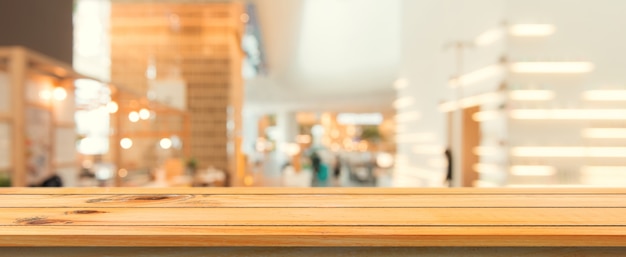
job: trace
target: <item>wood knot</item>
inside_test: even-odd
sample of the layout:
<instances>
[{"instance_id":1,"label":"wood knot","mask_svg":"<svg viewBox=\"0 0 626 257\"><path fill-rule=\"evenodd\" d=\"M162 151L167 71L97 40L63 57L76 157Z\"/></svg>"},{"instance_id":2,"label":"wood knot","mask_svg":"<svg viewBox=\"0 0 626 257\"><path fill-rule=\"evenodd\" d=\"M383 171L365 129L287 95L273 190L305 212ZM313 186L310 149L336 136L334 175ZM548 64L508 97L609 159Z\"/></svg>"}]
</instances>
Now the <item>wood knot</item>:
<instances>
[{"instance_id":1,"label":"wood knot","mask_svg":"<svg viewBox=\"0 0 626 257\"><path fill-rule=\"evenodd\" d=\"M90 203L116 203L137 202L143 202L166 201L174 201L187 200L194 197L191 195L127 195L123 196L111 196L102 198L90 199L85 202Z\"/></svg>"},{"instance_id":2,"label":"wood knot","mask_svg":"<svg viewBox=\"0 0 626 257\"><path fill-rule=\"evenodd\" d=\"M105 211L91 210L74 210L76 211L71 211L65 212L66 215L77 214L92 214L109 213Z\"/></svg>"},{"instance_id":3,"label":"wood knot","mask_svg":"<svg viewBox=\"0 0 626 257\"><path fill-rule=\"evenodd\" d=\"M73 222L68 220L54 219L49 219L46 217L29 217L31 218L26 218L18 219L13 223L16 223L22 225L40 225L59 224L72 224Z\"/></svg>"},{"instance_id":4,"label":"wood knot","mask_svg":"<svg viewBox=\"0 0 626 257\"><path fill-rule=\"evenodd\" d=\"M131 197L130 200L141 201L154 201L170 199L172 197L166 196L133 196L135 197Z\"/></svg>"}]
</instances>

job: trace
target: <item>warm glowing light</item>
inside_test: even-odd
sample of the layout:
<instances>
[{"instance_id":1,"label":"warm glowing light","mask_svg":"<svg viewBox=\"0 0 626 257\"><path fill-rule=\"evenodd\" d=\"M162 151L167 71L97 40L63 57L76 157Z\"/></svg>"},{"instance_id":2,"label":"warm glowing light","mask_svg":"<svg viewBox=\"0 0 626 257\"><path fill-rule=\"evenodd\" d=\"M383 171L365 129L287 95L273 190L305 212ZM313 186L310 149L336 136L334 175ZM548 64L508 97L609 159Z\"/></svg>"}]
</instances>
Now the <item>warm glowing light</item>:
<instances>
[{"instance_id":1,"label":"warm glowing light","mask_svg":"<svg viewBox=\"0 0 626 257\"><path fill-rule=\"evenodd\" d=\"M135 111L129 113L128 117L131 122L135 122L139 121L140 118L139 113L138 113Z\"/></svg>"},{"instance_id":2,"label":"warm glowing light","mask_svg":"<svg viewBox=\"0 0 626 257\"><path fill-rule=\"evenodd\" d=\"M478 46L487 46L491 45L500 40L503 38L503 33L502 29L498 28L493 28L482 33L475 39L474 43Z\"/></svg>"},{"instance_id":3,"label":"warm glowing light","mask_svg":"<svg viewBox=\"0 0 626 257\"><path fill-rule=\"evenodd\" d=\"M297 155L300 153L301 149L299 145L295 143L287 143L285 146L285 152L288 156L292 156L292 157Z\"/></svg>"},{"instance_id":4,"label":"warm glowing light","mask_svg":"<svg viewBox=\"0 0 626 257\"><path fill-rule=\"evenodd\" d=\"M509 34L513 36L522 37L535 37L548 36L554 34L556 30L555 26L551 24L516 24L509 27Z\"/></svg>"},{"instance_id":5,"label":"warm glowing light","mask_svg":"<svg viewBox=\"0 0 626 257\"><path fill-rule=\"evenodd\" d=\"M125 169L122 169L118 170L118 176L122 178L126 177L128 175L128 171Z\"/></svg>"},{"instance_id":6,"label":"warm glowing light","mask_svg":"<svg viewBox=\"0 0 626 257\"><path fill-rule=\"evenodd\" d=\"M381 152L383 153L378 153L376 157L376 163L378 167L386 169L392 167L394 163L394 159L393 155L390 154L385 152Z\"/></svg>"},{"instance_id":7,"label":"warm glowing light","mask_svg":"<svg viewBox=\"0 0 626 257\"><path fill-rule=\"evenodd\" d=\"M170 138L162 138L159 142L159 144L162 149L166 149L166 150L171 148L172 146L172 142Z\"/></svg>"},{"instance_id":8,"label":"warm glowing light","mask_svg":"<svg viewBox=\"0 0 626 257\"><path fill-rule=\"evenodd\" d=\"M331 138L335 139L339 138L340 134L340 132L336 129L335 129L331 131Z\"/></svg>"},{"instance_id":9,"label":"warm glowing light","mask_svg":"<svg viewBox=\"0 0 626 257\"><path fill-rule=\"evenodd\" d=\"M594 101L626 101L626 90L592 90L583 93L583 97L585 100Z\"/></svg>"},{"instance_id":10,"label":"warm glowing light","mask_svg":"<svg viewBox=\"0 0 626 257\"><path fill-rule=\"evenodd\" d=\"M109 102L106 107L108 112L112 114L117 112L119 109L119 107L117 103L115 102Z\"/></svg>"},{"instance_id":11,"label":"warm glowing light","mask_svg":"<svg viewBox=\"0 0 626 257\"><path fill-rule=\"evenodd\" d=\"M312 137L309 135L300 135L296 136L296 142L302 144L308 144L312 142Z\"/></svg>"},{"instance_id":12,"label":"warm glowing light","mask_svg":"<svg viewBox=\"0 0 626 257\"><path fill-rule=\"evenodd\" d=\"M473 169L477 172L483 174L491 174L498 173L502 171L502 169L499 165L493 164L482 163L478 163L473 165Z\"/></svg>"},{"instance_id":13,"label":"warm glowing light","mask_svg":"<svg viewBox=\"0 0 626 257\"><path fill-rule=\"evenodd\" d=\"M482 81L495 77L503 73L503 68L499 65L491 65L481 69L465 74L455 79L450 80L449 85L451 87L456 87L460 86L463 87L475 84Z\"/></svg>"},{"instance_id":14,"label":"warm glowing light","mask_svg":"<svg viewBox=\"0 0 626 257\"><path fill-rule=\"evenodd\" d=\"M130 149L133 145L133 141L129 138L124 138L120 140L120 146L124 149Z\"/></svg>"},{"instance_id":15,"label":"warm glowing light","mask_svg":"<svg viewBox=\"0 0 626 257\"><path fill-rule=\"evenodd\" d=\"M587 138L626 138L626 128L589 128L591 129L587 129L583 130L582 135Z\"/></svg>"},{"instance_id":16,"label":"warm glowing light","mask_svg":"<svg viewBox=\"0 0 626 257\"><path fill-rule=\"evenodd\" d=\"M473 149L473 153L480 156L495 155L496 155L501 152L495 147L483 146L478 146Z\"/></svg>"},{"instance_id":17,"label":"warm glowing light","mask_svg":"<svg viewBox=\"0 0 626 257\"><path fill-rule=\"evenodd\" d=\"M545 90L514 90L509 93L509 96L511 100L522 101L541 101L550 100L554 99L555 95L553 91Z\"/></svg>"},{"instance_id":18,"label":"warm glowing light","mask_svg":"<svg viewBox=\"0 0 626 257\"><path fill-rule=\"evenodd\" d=\"M475 113L472 115L472 119L475 121L480 122L497 119L497 118L502 117L502 113L499 111L482 111L480 112Z\"/></svg>"},{"instance_id":19,"label":"warm glowing light","mask_svg":"<svg viewBox=\"0 0 626 257\"><path fill-rule=\"evenodd\" d=\"M538 165L514 165L516 166L511 166L510 171L512 175L519 176L552 176L556 173L556 169L552 166Z\"/></svg>"},{"instance_id":20,"label":"warm glowing light","mask_svg":"<svg viewBox=\"0 0 626 257\"><path fill-rule=\"evenodd\" d=\"M398 78L394 83L394 89L398 90L402 89L407 88L409 83L407 79L403 78Z\"/></svg>"},{"instance_id":21,"label":"warm glowing light","mask_svg":"<svg viewBox=\"0 0 626 257\"><path fill-rule=\"evenodd\" d=\"M248 23L249 19L250 21L250 16L246 13L242 13L240 16L240 20L244 23Z\"/></svg>"},{"instance_id":22,"label":"warm glowing light","mask_svg":"<svg viewBox=\"0 0 626 257\"><path fill-rule=\"evenodd\" d=\"M43 100L50 100L52 97L52 92L49 90L44 90L46 89L39 91L39 97Z\"/></svg>"},{"instance_id":23,"label":"warm glowing light","mask_svg":"<svg viewBox=\"0 0 626 257\"><path fill-rule=\"evenodd\" d=\"M65 100L67 96L67 92L65 88L61 87L56 87L55 89L54 87L53 93L52 93L55 100L60 101Z\"/></svg>"},{"instance_id":24,"label":"warm glowing light","mask_svg":"<svg viewBox=\"0 0 626 257\"><path fill-rule=\"evenodd\" d=\"M254 179L251 175L247 175L244 177L244 181L243 181L245 186L250 186L254 184Z\"/></svg>"},{"instance_id":25,"label":"warm glowing light","mask_svg":"<svg viewBox=\"0 0 626 257\"><path fill-rule=\"evenodd\" d=\"M139 115L140 119L145 120L149 119L151 114L149 110L144 108L143 108L139 111Z\"/></svg>"},{"instance_id":26,"label":"warm glowing light","mask_svg":"<svg viewBox=\"0 0 626 257\"><path fill-rule=\"evenodd\" d=\"M325 125L329 125L332 121L332 117L331 114L327 113L323 113L325 114L322 114L321 119L321 123Z\"/></svg>"},{"instance_id":27,"label":"warm glowing light","mask_svg":"<svg viewBox=\"0 0 626 257\"><path fill-rule=\"evenodd\" d=\"M514 119L529 120L626 120L626 109L519 109L510 111L510 117Z\"/></svg>"},{"instance_id":28,"label":"warm glowing light","mask_svg":"<svg viewBox=\"0 0 626 257\"><path fill-rule=\"evenodd\" d=\"M510 70L515 73L544 73L542 74L551 73L586 73L590 72L594 69L594 65L589 62L518 62L510 64Z\"/></svg>"},{"instance_id":29,"label":"warm glowing light","mask_svg":"<svg viewBox=\"0 0 626 257\"><path fill-rule=\"evenodd\" d=\"M354 126L348 126L346 129L346 133L348 136L352 136L356 135L356 127Z\"/></svg>"},{"instance_id":30,"label":"warm glowing light","mask_svg":"<svg viewBox=\"0 0 626 257\"><path fill-rule=\"evenodd\" d=\"M626 147L515 147L511 149L511 153L513 156L524 157L626 157Z\"/></svg>"},{"instance_id":31,"label":"warm glowing light","mask_svg":"<svg viewBox=\"0 0 626 257\"><path fill-rule=\"evenodd\" d=\"M414 104L415 103L415 99L414 98L409 96L407 96L399 98L393 102L393 107L396 109L402 109L410 106Z\"/></svg>"}]
</instances>

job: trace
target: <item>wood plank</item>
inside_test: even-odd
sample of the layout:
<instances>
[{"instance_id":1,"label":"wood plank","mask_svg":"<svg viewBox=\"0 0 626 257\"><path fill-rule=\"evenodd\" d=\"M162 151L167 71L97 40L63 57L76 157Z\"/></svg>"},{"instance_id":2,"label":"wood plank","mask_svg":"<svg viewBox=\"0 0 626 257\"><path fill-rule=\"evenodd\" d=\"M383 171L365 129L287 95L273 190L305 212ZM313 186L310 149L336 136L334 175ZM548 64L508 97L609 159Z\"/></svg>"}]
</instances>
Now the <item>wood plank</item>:
<instances>
[{"instance_id":1,"label":"wood plank","mask_svg":"<svg viewBox=\"0 0 626 257\"><path fill-rule=\"evenodd\" d=\"M0 206L4 208L21 208L30 207L49 208L53 207L82 208L100 207L129 208L161 207L166 208L236 208L240 207L255 208L356 208L360 207L373 208L405 208L409 207L420 208L450 208L469 207L482 208L486 207L495 208L509 207L528 208L549 207L554 208L575 207L582 208L595 207L626 208L626 195L459 195L396 195L392 197L384 195L290 195L286 194L276 195L251 195L195 194L125 195L32 195L11 194L13 195L0 195ZM75 167L77 163L66 163Z\"/></svg>"},{"instance_id":2,"label":"wood plank","mask_svg":"<svg viewBox=\"0 0 626 257\"><path fill-rule=\"evenodd\" d=\"M268 188L256 187L244 188L240 187L224 188L22 188L17 187L13 188L0 188L0 194L52 194L56 195L71 194L102 194L106 195L111 194L209 194L213 195L226 194L257 195L278 195L282 194L299 195L307 195L311 194L322 195L335 195L339 194L362 195L465 195L575 195L621 195L626 194L626 188L277 188Z\"/></svg>"},{"instance_id":3,"label":"wood plank","mask_svg":"<svg viewBox=\"0 0 626 257\"><path fill-rule=\"evenodd\" d=\"M193 225L200 226L376 226L578 226L626 226L626 208L314 208L178 208L98 208L85 209L67 208L5 208L0 211L0 226L59 225L67 226L84 225L119 226L130 226L134 225L153 226ZM592 219L588 217L602 217L597 219Z\"/></svg>"},{"instance_id":4,"label":"wood plank","mask_svg":"<svg viewBox=\"0 0 626 257\"><path fill-rule=\"evenodd\" d=\"M7 247L1 250L7 256L19 256L23 257L38 256L84 257L105 256L130 257L151 257L155 256L170 257L193 257L216 256L245 257L253 256L276 257L294 256L299 257L316 257L320 256L329 257L363 256L378 257L412 257L416 256L425 257L455 256L460 257L472 257L476 256L489 257L515 256L520 257L560 257L583 256L606 257L622 256L626 249L613 247L571 248L547 247L514 247L498 248L476 247L423 247L417 248L395 247L271 247L161 247L154 248L140 247L88 247L72 248L62 247L52 248L48 247L26 248Z\"/></svg>"},{"instance_id":5,"label":"wood plank","mask_svg":"<svg viewBox=\"0 0 626 257\"><path fill-rule=\"evenodd\" d=\"M187 226L158 227L132 226L124 227L112 226L39 226L28 228L21 226L7 226L0 231L0 246L140 246L203 246L207 247L224 246L381 246L389 247L394 246L526 246L534 247L543 246L626 246L623 238L625 234L624 229L617 229L613 227L563 227L558 229L543 227L468 227L464 228L452 227L363 227L359 226L343 227L287 227L275 228L247 226L243 227L223 226L209 227Z\"/></svg>"}]
</instances>

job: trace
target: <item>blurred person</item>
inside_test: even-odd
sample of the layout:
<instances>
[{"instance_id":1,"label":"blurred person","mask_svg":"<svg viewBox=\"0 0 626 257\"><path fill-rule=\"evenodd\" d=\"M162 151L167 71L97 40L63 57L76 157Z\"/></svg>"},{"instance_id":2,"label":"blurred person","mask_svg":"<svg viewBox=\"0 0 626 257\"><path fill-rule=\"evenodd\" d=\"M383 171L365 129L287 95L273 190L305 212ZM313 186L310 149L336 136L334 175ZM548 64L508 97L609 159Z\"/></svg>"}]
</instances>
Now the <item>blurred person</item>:
<instances>
[{"instance_id":1,"label":"blurred person","mask_svg":"<svg viewBox=\"0 0 626 257\"><path fill-rule=\"evenodd\" d=\"M446 147L444 154L446 158L447 162L446 178L444 182L447 182L449 187L452 187L452 176L453 168L452 153L450 147Z\"/></svg>"}]
</instances>

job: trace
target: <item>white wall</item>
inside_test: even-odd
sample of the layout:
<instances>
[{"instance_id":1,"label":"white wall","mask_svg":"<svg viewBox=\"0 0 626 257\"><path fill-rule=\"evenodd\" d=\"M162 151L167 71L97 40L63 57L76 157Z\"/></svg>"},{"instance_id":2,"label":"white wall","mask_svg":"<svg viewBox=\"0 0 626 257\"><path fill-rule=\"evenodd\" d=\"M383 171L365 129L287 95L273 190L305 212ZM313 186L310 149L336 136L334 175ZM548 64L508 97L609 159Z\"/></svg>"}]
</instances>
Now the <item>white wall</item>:
<instances>
[{"instance_id":1,"label":"white wall","mask_svg":"<svg viewBox=\"0 0 626 257\"><path fill-rule=\"evenodd\" d=\"M444 156L434 151L447 145L446 116L436 108L441 101L470 96L496 89L499 83L492 83L465 89L461 92L450 89L447 85L450 78L458 71L453 51L442 50L447 43L459 40L470 41L483 32L504 23L547 23L556 25L556 33L546 38L516 38L506 37L492 46L469 49L463 53L461 75L495 63L504 55L511 61L592 61L596 68L591 74L575 75L512 75L505 77L509 87L517 88L535 84L541 88L555 90L556 100L543 103L508 103L507 108L626 108L625 103L589 103L581 100L581 92L590 89L625 89L626 79L623 69L626 65L626 37L620 32L622 24L626 24L626 17L622 13L626 6L626 1L614 0L490 0L472 1L438 0L405 0L403 4L402 57L400 77L408 80L408 87L398 90L398 98L413 97L415 103L397 112L417 112L421 114L419 120L399 123L398 140L398 163L396 170L396 186L440 186L444 176L445 165L432 160ZM506 124L483 124L483 145L489 145L488 139L499 132L509 147L522 145L543 146L569 145L574 146L625 146L626 140L592 140L580 138L580 130L589 127L626 127L626 121L591 122L517 121L505 119ZM584 165L626 165L621 161L613 159L527 159L512 158L510 163L520 165L554 165L565 171L554 176L537 179L522 179L504 176L497 178L482 178L501 184L575 184L582 183L578 169ZM432 153L415 153L415 146L424 146L421 152L433 149ZM421 142L408 141L422 137ZM482 157L482 161L491 161L486 157Z\"/></svg>"},{"instance_id":2,"label":"white wall","mask_svg":"<svg viewBox=\"0 0 626 257\"><path fill-rule=\"evenodd\" d=\"M463 1L444 0L405 0L403 8L402 54L403 58L399 77L408 80L407 88L398 90L398 97L414 97L414 104L406 108L398 110L399 114L406 112L419 112L421 117L417 120L398 124L399 127L407 127L397 135L398 156L394 180L394 186L440 186L445 177L445 163L443 152L447 144L447 131L446 118L437 108L441 101L455 99L455 92L447 86L449 79L457 72L457 68L454 49L445 46L458 41L470 41L481 32L497 25L502 20L503 2L495 0ZM494 53L475 50L467 50L475 58L466 58L462 66L462 70L474 70L494 62L497 58Z\"/></svg>"},{"instance_id":3,"label":"white wall","mask_svg":"<svg viewBox=\"0 0 626 257\"><path fill-rule=\"evenodd\" d=\"M546 89L555 91L556 97L553 101L537 104L520 103L509 108L568 109L626 109L624 101L611 103L603 102L587 102L582 99L582 94L585 90L596 89L626 89L626 76L623 71L626 66L626 52L624 48L626 37L622 33L620 24L626 24L626 17L622 14L626 6L626 1L612 0L575 0L527 1L509 0L506 11L509 22L529 22L554 24L557 30L553 35L543 38L532 39L510 38L508 54L512 60L589 61L595 65L595 69L589 74L555 75L538 76L534 75L526 75L510 76L509 81L517 86L534 84ZM586 139L580 135L584 128L626 128L626 121L583 121L511 121L510 146L567 146L571 147L584 146L621 147L626 146L624 139ZM581 175L581 166L602 166L611 165L626 170L626 162L619 158L579 158L511 157L512 164L536 164L554 166L558 172L553 177L530 177L510 176L507 184L569 184L626 185L626 181L621 175L606 178L606 174L599 172L586 177Z\"/></svg>"}]
</instances>

